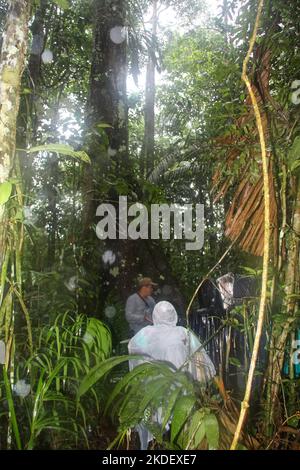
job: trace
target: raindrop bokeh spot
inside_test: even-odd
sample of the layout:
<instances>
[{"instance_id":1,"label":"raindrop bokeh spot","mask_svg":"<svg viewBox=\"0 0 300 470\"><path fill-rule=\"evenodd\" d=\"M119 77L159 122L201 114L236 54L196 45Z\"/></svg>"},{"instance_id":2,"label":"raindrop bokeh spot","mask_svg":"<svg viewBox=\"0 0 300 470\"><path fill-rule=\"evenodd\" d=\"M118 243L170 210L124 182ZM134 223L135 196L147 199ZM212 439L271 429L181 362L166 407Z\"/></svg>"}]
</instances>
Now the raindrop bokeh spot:
<instances>
[{"instance_id":1,"label":"raindrop bokeh spot","mask_svg":"<svg viewBox=\"0 0 300 470\"><path fill-rule=\"evenodd\" d=\"M110 31L110 38L112 42L116 44L120 44L124 42L126 40L127 34L127 28L123 26L114 26Z\"/></svg>"}]
</instances>

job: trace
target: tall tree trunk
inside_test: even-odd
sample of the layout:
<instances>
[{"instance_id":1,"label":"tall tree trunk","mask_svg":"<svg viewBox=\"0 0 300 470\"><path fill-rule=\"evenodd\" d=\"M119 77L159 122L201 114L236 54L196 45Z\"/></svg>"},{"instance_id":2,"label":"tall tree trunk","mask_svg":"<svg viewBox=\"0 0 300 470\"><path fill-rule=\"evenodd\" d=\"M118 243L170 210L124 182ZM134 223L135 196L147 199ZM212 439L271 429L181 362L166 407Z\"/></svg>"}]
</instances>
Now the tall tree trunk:
<instances>
[{"instance_id":1,"label":"tall tree trunk","mask_svg":"<svg viewBox=\"0 0 300 470\"><path fill-rule=\"evenodd\" d=\"M86 169L84 177L84 225L86 231L94 220L95 214L95 209L99 202L97 195L97 190L103 179L103 174L115 165L115 171L120 171L125 175L129 173L128 164L128 112L126 82L127 76L127 53L126 14L127 0L112 0L108 1L94 1L94 38L90 79L90 88L87 109L87 117L86 122L89 135L98 123L102 123L112 126L102 129L96 128L98 133L102 132L102 138L97 142L94 135L88 139L88 144L92 165ZM104 138L103 133L107 135L108 141Z\"/></svg>"},{"instance_id":2,"label":"tall tree trunk","mask_svg":"<svg viewBox=\"0 0 300 470\"><path fill-rule=\"evenodd\" d=\"M16 145L16 125L19 108L20 98L20 89L21 79L24 67L27 47L29 8L29 2L26 0L15 0L10 3L5 30L3 36L0 65L0 167L0 184L7 180L13 165ZM0 272L2 268L5 244L5 212L2 204L0 207Z\"/></svg>"},{"instance_id":3,"label":"tall tree trunk","mask_svg":"<svg viewBox=\"0 0 300 470\"><path fill-rule=\"evenodd\" d=\"M20 108L17 123L17 147L23 149L31 145L36 141L36 137L38 125L37 105L39 101L39 89L41 74L41 55L44 49L45 35L44 29L45 27L45 17L47 9L48 0L40 0L40 4L35 8L34 19L30 27L32 38L32 43L28 61L28 66L23 77L23 83L32 93L21 96ZM34 158L34 154L29 154L20 161L22 177L23 194L29 195L32 184L33 171L32 167ZM25 196L24 205L29 202Z\"/></svg>"},{"instance_id":4,"label":"tall tree trunk","mask_svg":"<svg viewBox=\"0 0 300 470\"><path fill-rule=\"evenodd\" d=\"M155 41L157 33L158 17L158 0L153 0L152 29L152 46L149 50L146 78L145 101L144 126L144 140L142 152L143 152L142 158L146 165L146 176L154 170L154 156L155 134Z\"/></svg>"},{"instance_id":5,"label":"tall tree trunk","mask_svg":"<svg viewBox=\"0 0 300 470\"><path fill-rule=\"evenodd\" d=\"M8 179L14 166L14 161L16 146L16 130L20 99L20 91L21 79L25 63L28 33L29 5L28 0L14 0L9 3L6 26L4 30L1 50L0 67L0 191L3 190L3 185ZM13 273L12 284L21 287L20 243L16 228L9 237L7 228L8 218L4 205L0 205L0 271L1 275L0 296L0 306L5 302L4 315L2 321L6 326L4 335L3 331L1 337L5 342L5 368L10 370L9 377L13 378L14 325L12 293L8 290L5 292L6 275L9 271L8 266L9 260L14 269ZM0 419L1 434L0 439L0 447L4 449L10 444L11 426L11 420L3 415ZM17 192L17 199L20 203L20 191L18 187ZM6 434L6 441L3 440Z\"/></svg>"},{"instance_id":6,"label":"tall tree trunk","mask_svg":"<svg viewBox=\"0 0 300 470\"><path fill-rule=\"evenodd\" d=\"M105 176L109 174L117 176L127 182L131 178L129 165L128 146L128 112L126 83L127 79L127 35L126 24L127 0L94 1L94 20L93 45L89 95L88 99L86 124L87 130L86 144L91 160L91 165L84 170L83 181L83 243L85 247L82 262L87 279L91 287L91 294L88 300L86 296L81 299L81 308L85 311L95 311L99 297L100 287L109 282L102 268L103 264L99 250L99 242L92 227L96 220L96 208L104 197L117 204L117 194L112 190L103 194L101 190ZM107 127L96 127L100 124ZM104 304L104 297L100 303Z\"/></svg>"}]
</instances>

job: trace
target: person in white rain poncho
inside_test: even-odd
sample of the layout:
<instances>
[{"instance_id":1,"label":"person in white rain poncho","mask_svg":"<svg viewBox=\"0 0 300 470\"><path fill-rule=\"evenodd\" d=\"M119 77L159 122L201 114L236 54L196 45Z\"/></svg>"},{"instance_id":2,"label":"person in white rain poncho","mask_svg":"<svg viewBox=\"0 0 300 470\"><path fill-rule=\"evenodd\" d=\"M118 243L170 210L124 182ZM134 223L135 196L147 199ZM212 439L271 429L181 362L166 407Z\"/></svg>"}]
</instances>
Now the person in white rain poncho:
<instances>
[{"instance_id":1,"label":"person in white rain poncho","mask_svg":"<svg viewBox=\"0 0 300 470\"><path fill-rule=\"evenodd\" d=\"M214 377L216 373L214 365L203 348L197 351L202 346L198 339L192 332L181 326L176 326L178 319L177 312L171 303L166 301L160 301L154 308L152 317L153 319L153 326L148 326L140 330L130 341L128 345L129 354L138 354L150 357L150 359L167 361L171 363L178 369L187 362L186 368L196 380L205 384ZM153 439L152 434L147 430L143 424L139 424L137 427L141 443L141 449L146 450L149 442ZM139 364L146 362L146 359L132 360L129 361L130 371ZM156 415L156 420L161 423L159 409ZM188 360L196 351L192 361Z\"/></svg>"}]
</instances>

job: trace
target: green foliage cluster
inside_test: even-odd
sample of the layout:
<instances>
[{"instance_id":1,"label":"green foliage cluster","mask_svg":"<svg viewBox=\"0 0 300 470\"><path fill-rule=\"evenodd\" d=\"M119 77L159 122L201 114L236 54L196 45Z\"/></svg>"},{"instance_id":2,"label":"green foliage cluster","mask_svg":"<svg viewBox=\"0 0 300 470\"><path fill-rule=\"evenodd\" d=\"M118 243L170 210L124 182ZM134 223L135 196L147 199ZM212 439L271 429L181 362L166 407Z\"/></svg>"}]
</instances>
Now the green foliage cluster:
<instances>
[{"instance_id":1,"label":"green foliage cluster","mask_svg":"<svg viewBox=\"0 0 300 470\"><path fill-rule=\"evenodd\" d=\"M158 443L166 449L179 449L198 448L205 439L209 449L219 449L219 423L212 409L204 405L209 402L207 391L192 381L190 377L186 372L176 371L163 361L149 362L137 366L121 378L110 395L106 405L106 411L119 422L119 433L110 446L113 447L122 441L128 429L143 424L153 435ZM130 359L138 359L140 356L122 356L109 359L96 366L90 371L82 382L79 389L79 397L83 396L87 391L111 369L121 362ZM217 410L217 400L215 406Z\"/></svg>"},{"instance_id":2,"label":"green foliage cluster","mask_svg":"<svg viewBox=\"0 0 300 470\"><path fill-rule=\"evenodd\" d=\"M99 320L80 315L75 316L69 313L57 315L54 325L39 328L34 331L35 340L32 355L26 358L22 355L21 342L17 342L14 388L12 389L5 369L3 369L4 379L0 384L2 392L4 384L6 392L1 396L2 408L1 418L2 424L8 423L9 414L13 417L11 433L11 448L23 449L50 448L54 449L69 448L89 448L89 432L98 425L97 418L104 406L107 392L101 384L91 388L89 394L79 404L76 400L76 394L82 377L86 374L96 365L106 360L112 349L110 332Z\"/></svg>"}]
</instances>

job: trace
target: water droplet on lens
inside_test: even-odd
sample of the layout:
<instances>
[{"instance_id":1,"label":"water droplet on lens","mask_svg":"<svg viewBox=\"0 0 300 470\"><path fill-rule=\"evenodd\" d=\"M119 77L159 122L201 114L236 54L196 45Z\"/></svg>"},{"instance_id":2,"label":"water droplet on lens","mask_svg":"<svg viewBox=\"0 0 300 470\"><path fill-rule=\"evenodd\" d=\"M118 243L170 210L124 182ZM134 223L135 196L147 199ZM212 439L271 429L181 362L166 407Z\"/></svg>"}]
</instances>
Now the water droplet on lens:
<instances>
[{"instance_id":1,"label":"water droplet on lens","mask_svg":"<svg viewBox=\"0 0 300 470\"><path fill-rule=\"evenodd\" d=\"M110 40L116 44L120 44L126 40L127 34L127 28L123 26L114 26L110 31Z\"/></svg>"}]
</instances>

